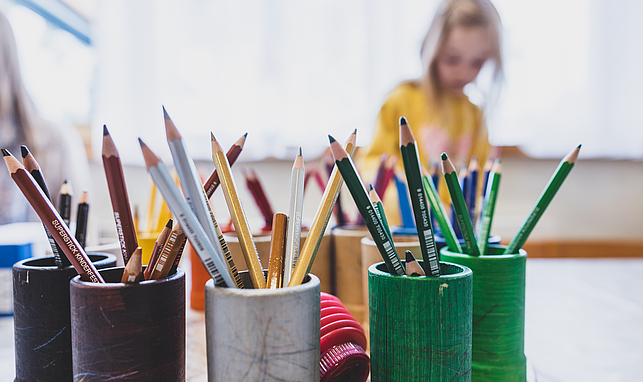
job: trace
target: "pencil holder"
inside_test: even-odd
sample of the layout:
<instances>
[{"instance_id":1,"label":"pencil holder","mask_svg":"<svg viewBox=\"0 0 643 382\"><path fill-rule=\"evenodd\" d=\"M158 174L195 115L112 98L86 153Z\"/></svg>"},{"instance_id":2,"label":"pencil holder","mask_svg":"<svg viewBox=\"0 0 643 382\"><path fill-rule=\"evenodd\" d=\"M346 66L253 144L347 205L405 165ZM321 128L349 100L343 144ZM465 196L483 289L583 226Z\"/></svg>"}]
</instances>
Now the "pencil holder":
<instances>
[{"instance_id":1,"label":"pencil holder","mask_svg":"<svg viewBox=\"0 0 643 382\"><path fill-rule=\"evenodd\" d=\"M472 370L473 380L494 382L511 381L526 381L526 359L524 353L525 293L525 278L527 253L521 249L518 254L502 255L506 246L490 245L485 255L477 257L451 252L445 247L441 252L441 259L463 265L472 269L474 274L473 291L473 349Z\"/></svg>"},{"instance_id":2,"label":"pencil holder","mask_svg":"<svg viewBox=\"0 0 643 382\"><path fill-rule=\"evenodd\" d=\"M367 342L365 333L362 327L348 311L337 297L326 293L321 293L320 372L320 382L338 382L342 381L363 382L368 378L370 367L370 360L365 351Z\"/></svg>"},{"instance_id":3,"label":"pencil holder","mask_svg":"<svg viewBox=\"0 0 643 382\"><path fill-rule=\"evenodd\" d=\"M99 381L116 380L139 381L183 381L185 377L185 337L186 317L185 273L180 269L163 279L124 284L120 282L123 272L123 266L99 271L106 283L93 283L82 281L77 277L73 278L70 283L73 366L74 381Z\"/></svg>"},{"instance_id":4,"label":"pencil holder","mask_svg":"<svg viewBox=\"0 0 643 382\"><path fill-rule=\"evenodd\" d=\"M64 381L72 381L72 352L69 281L78 274L72 265L62 269L57 267L53 256L32 258L17 262L12 268L14 313L16 382L47 381L57 382ZM88 255L94 266L98 269L116 266L117 257L111 254L94 253Z\"/></svg>"},{"instance_id":5,"label":"pencil holder","mask_svg":"<svg viewBox=\"0 0 643 382\"><path fill-rule=\"evenodd\" d=\"M471 381L472 286L473 274L469 268L459 265L440 261L441 277L412 277L391 275L384 262L369 266L370 353L371 357L371 381Z\"/></svg>"},{"instance_id":6,"label":"pencil holder","mask_svg":"<svg viewBox=\"0 0 643 382\"><path fill-rule=\"evenodd\" d=\"M337 296L358 322L364 322L367 318L367 312L364 303L364 297L366 294L361 283L362 273L362 264L360 252L361 248L361 238L370 236L368 229L364 226L342 226L333 228L332 233L332 244L335 281L335 289L333 294Z\"/></svg>"},{"instance_id":7,"label":"pencil holder","mask_svg":"<svg viewBox=\"0 0 643 382\"><path fill-rule=\"evenodd\" d=\"M318 278L311 274L306 277L303 283L297 286L277 289L252 289L252 284L247 271L238 272L247 289L215 287L212 280L206 282L206 309L205 313L208 373L208 382L225 381L261 381L268 380L291 381L319 381L320 339L320 286Z\"/></svg>"}]
</instances>

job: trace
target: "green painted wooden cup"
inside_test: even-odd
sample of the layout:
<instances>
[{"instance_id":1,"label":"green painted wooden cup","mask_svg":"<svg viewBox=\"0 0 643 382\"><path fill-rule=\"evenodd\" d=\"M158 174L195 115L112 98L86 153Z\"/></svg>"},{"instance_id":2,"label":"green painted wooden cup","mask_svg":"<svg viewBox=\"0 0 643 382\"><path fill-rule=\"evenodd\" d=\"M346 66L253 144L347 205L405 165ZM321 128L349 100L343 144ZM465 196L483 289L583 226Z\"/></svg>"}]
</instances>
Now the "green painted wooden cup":
<instances>
[{"instance_id":1,"label":"green painted wooden cup","mask_svg":"<svg viewBox=\"0 0 643 382\"><path fill-rule=\"evenodd\" d=\"M478 257L452 252L445 248L441 249L441 260L456 263L470 268L473 272L473 335L472 378L473 382L522 382L526 381L526 358L524 354L525 294L525 277L527 253L521 249L518 254L503 255L505 246L489 245L486 254Z\"/></svg>"},{"instance_id":2,"label":"green painted wooden cup","mask_svg":"<svg viewBox=\"0 0 643 382\"><path fill-rule=\"evenodd\" d=\"M412 277L390 275L385 263L381 262L368 267L369 285L371 381L471 381L472 285L472 271L465 266L444 262L440 262L442 277Z\"/></svg>"}]
</instances>

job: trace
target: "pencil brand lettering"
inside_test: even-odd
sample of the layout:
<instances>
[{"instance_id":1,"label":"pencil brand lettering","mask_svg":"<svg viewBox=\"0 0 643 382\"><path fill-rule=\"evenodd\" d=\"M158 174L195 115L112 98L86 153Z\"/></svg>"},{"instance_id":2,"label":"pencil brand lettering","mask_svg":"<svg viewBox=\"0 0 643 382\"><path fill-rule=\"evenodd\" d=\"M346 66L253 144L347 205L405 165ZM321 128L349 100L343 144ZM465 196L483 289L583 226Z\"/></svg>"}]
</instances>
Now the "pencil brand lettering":
<instances>
[{"instance_id":1,"label":"pencil brand lettering","mask_svg":"<svg viewBox=\"0 0 643 382\"><path fill-rule=\"evenodd\" d=\"M80 251L74 242L69 236L66 232L64 227L60 223L58 220L53 220L52 224L65 244L71 252L74 257L85 272L92 282L100 282L96 276L90 266L85 260Z\"/></svg>"},{"instance_id":2,"label":"pencil brand lettering","mask_svg":"<svg viewBox=\"0 0 643 382\"><path fill-rule=\"evenodd\" d=\"M114 212L114 217L116 225L117 233L117 234L119 238L119 242L121 249L122 255L123 253L124 258L129 258L129 254L127 252L125 241L124 233L120 216L119 212Z\"/></svg>"}]
</instances>

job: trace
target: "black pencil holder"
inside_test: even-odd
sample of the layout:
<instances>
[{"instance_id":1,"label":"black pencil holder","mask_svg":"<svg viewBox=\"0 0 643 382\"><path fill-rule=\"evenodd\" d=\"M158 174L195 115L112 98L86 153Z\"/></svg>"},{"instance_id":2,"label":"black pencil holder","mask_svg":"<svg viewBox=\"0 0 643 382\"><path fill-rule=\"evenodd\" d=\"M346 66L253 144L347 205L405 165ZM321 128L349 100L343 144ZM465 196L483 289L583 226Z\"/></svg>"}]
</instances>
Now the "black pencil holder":
<instances>
[{"instance_id":1,"label":"black pencil holder","mask_svg":"<svg viewBox=\"0 0 643 382\"><path fill-rule=\"evenodd\" d=\"M123 272L123 266L99 271L106 283L94 283L83 281L76 277L70 281L71 321L74 381L82 382L123 380L128 381L185 381L185 350L186 308L185 273L180 269L166 278L126 284L120 282Z\"/></svg>"},{"instance_id":2,"label":"black pencil holder","mask_svg":"<svg viewBox=\"0 0 643 382\"><path fill-rule=\"evenodd\" d=\"M61 269L57 267L53 256L48 257L32 258L17 262L12 268L14 313L16 382L49 381L55 382L72 381L72 361L69 281L78 274L72 266ZM99 269L116 266L116 259L115 255L104 253L95 253L88 255L95 267Z\"/></svg>"}]
</instances>

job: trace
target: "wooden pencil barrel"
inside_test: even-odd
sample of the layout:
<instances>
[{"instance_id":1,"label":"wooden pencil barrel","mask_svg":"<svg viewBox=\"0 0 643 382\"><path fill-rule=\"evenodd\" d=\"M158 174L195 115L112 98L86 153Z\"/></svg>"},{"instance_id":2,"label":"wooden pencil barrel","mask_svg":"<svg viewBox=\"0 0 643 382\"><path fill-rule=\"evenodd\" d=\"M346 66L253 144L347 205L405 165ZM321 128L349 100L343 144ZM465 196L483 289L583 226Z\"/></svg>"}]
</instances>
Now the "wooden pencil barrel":
<instances>
[{"instance_id":1,"label":"wooden pencil barrel","mask_svg":"<svg viewBox=\"0 0 643 382\"><path fill-rule=\"evenodd\" d=\"M14 316L16 382L47 381L57 382L72 381L72 350L69 281L78 274L72 265L62 269L57 267L53 256L48 257L32 258L17 262L12 268ZM95 253L88 255L95 267L100 269L116 266L117 257L111 254Z\"/></svg>"},{"instance_id":2,"label":"wooden pencil barrel","mask_svg":"<svg viewBox=\"0 0 643 382\"><path fill-rule=\"evenodd\" d=\"M452 263L440 262L441 277L414 277L391 275L384 262L380 262L369 267L369 286L371 381L471 381L472 284L474 275L469 268Z\"/></svg>"},{"instance_id":3,"label":"wooden pencil barrel","mask_svg":"<svg viewBox=\"0 0 643 382\"><path fill-rule=\"evenodd\" d=\"M74 380L84 382L114 380L141 381L183 381L185 377L185 300L185 273L180 269L166 278L127 284L120 283L123 271L122 266L99 271L107 283L102 284L85 282L76 277L70 283L73 366Z\"/></svg>"},{"instance_id":4,"label":"wooden pencil barrel","mask_svg":"<svg viewBox=\"0 0 643 382\"><path fill-rule=\"evenodd\" d=\"M327 293L331 293L332 287L331 256L331 236L327 232L323 237L317 252L315 259L311 268L310 273L314 274L320 281L321 291ZM233 234L227 233L224 236L238 271L247 270L247 266L241 250L237 236ZM270 233L266 234L254 236L255 245L257 249L263 268L267 269L269 264L271 238ZM308 235L308 231L301 231L300 249Z\"/></svg>"},{"instance_id":5,"label":"wooden pencil barrel","mask_svg":"<svg viewBox=\"0 0 643 382\"><path fill-rule=\"evenodd\" d=\"M364 303L364 298L367 294L361 283L363 271L361 253L361 238L370 236L368 229L364 226L343 226L333 228L332 233L332 243L334 263L335 279L335 294L358 322L365 322L367 319L366 305Z\"/></svg>"},{"instance_id":6,"label":"wooden pencil barrel","mask_svg":"<svg viewBox=\"0 0 643 382\"><path fill-rule=\"evenodd\" d=\"M214 287L213 280L206 282L206 329L208 372L208 382L241 380L248 381L281 380L286 381L320 381L320 285L318 277L309 274L301 285L276 289L253 289L247 270L238 273L247 289Z\"/></svg>"},{"instance_id":7,"label":"wooden pencil barrel","mask_svg":"<svg viewBox=\"0 0 643 382\"><path fill-rule=\"evenodd\" d=\"M502 255L506 246L490 245L485 255L477 257L451 252L445 247L441 252L441 259L468 267L474 271L473 292L473 349L472 370L473 380L483 382L526 381L526 358L524 354L525 294L525 278L527 253L521 249L518 254Z\"/></svg>"}]
</instances>

